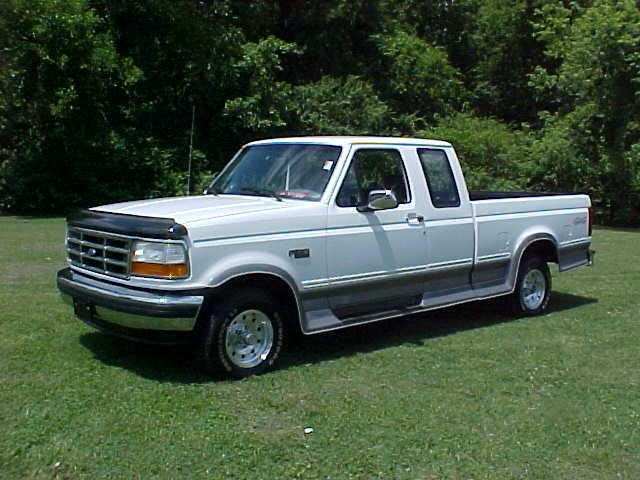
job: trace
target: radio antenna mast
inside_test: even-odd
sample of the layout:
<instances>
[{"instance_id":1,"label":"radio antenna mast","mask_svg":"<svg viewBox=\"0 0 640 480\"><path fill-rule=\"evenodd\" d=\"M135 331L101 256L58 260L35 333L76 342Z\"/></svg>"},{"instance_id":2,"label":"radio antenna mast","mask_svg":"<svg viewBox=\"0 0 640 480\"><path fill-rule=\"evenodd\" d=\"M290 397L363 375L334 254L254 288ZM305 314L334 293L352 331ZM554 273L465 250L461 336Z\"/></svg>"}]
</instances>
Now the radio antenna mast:
<instances>
[{"instance_id":1,"label":"radio antenna mast","mask_svg":"<svg viewBox=\"0 0 640 480\"><path fill-rule=\"evenodd\" d=\"M192 113L190 139L189 151L188 160L188 164L187 187L187 195L190 195L190 189L191 183L190 181L192 164L193 142L194 133L195 113L195 103L192 106Z\"/></svg>"}]
</instances>

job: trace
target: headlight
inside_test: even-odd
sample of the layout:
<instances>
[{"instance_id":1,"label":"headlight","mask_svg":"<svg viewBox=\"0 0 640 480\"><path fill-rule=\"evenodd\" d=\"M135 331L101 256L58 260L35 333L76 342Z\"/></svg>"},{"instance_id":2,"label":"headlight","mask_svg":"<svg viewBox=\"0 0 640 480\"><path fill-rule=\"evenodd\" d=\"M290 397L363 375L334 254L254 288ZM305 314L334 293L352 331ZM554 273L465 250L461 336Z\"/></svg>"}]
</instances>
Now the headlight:
<instances>
[{"instance_id":1,"label":"headlight","mask_svg":"<svg viewBox=\"0 0 640 480\"><path fill-rule=\"evenodd\" d=\"M133 245L133 253L131 259L131 274L136 275L163 278L183 278L188 276L187 254L184 245L177 243L151 242L143 241L136 241Z\"/></svg>"}]
</instances>

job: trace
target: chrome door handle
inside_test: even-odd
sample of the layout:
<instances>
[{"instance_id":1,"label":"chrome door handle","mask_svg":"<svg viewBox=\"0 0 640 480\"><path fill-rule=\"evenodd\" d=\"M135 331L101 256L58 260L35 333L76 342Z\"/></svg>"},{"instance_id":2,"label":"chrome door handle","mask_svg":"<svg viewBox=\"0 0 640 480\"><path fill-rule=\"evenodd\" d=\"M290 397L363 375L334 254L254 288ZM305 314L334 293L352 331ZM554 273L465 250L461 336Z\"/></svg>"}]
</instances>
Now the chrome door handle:
<instances>
[{"instance_id":1,"label":"chrome door handle","mask_svg":"<svg viewBox=\"0 0 640 480\"><path fill-rule=\"evenodd\" d=\"M408 215L407 213L406 221L411 224L419 224L423 222L424 220L424 216L415 214L416 213L409 213Z\"/></svg>"}]
</instances>

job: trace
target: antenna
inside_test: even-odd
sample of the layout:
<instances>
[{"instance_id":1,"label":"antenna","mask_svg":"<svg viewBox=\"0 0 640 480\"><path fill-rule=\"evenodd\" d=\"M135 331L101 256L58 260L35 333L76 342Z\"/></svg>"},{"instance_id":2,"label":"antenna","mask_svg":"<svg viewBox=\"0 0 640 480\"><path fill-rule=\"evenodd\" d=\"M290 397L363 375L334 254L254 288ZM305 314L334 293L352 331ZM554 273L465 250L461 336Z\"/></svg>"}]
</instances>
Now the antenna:
<instances>
[{"instance_id":1,"label":"antenna","mask_svg":"<svg viewBox=\"0 0 640 480\"><path fill-rule=\"evenodd\" d=\"M193 144L194 129L195 115L195 105L192 105L192 114L191 125L190 140L188 160L188 164L187 187L187 195L190 195L190 190L191 182L190 182L192 162Z\"/></svg>"}]
</instances>

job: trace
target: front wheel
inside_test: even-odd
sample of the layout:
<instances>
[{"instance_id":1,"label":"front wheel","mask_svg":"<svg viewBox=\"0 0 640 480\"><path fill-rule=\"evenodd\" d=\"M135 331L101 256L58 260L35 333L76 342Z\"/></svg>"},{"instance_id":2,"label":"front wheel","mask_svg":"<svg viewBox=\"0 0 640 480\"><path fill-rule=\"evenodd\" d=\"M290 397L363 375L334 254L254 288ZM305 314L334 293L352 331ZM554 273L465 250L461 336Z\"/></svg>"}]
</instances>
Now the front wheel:
<instances>
[{"instance_id":1,"label":"front wheel","mask_svg":"<svg viewBox=\"0 0 640 480\"><path fill-rule=\"evenodd\" d=\"M197 355L200 364L209 374L226 373L236 377L244 377L265 372L272 367L280 356L285 335L282 313L276 300L269 294L259 289L247 287L232 293L221 303L213 306L197 334L196 343Z\"/></svg>"},{"instance_id":2,"label":"front wheel","mask_svg":"<svg viewBox=\"0 0 640 480\"><path fill-rule=\"evenodd\" d=\"M547 307L550 299L551 289L551 275L547 264L540 256L531 256L523 258L519 269L514 292L508 297L507 306L510 313L517 316L529 316L536 315L544 311Z\"/></svg>"}]
</instances>

